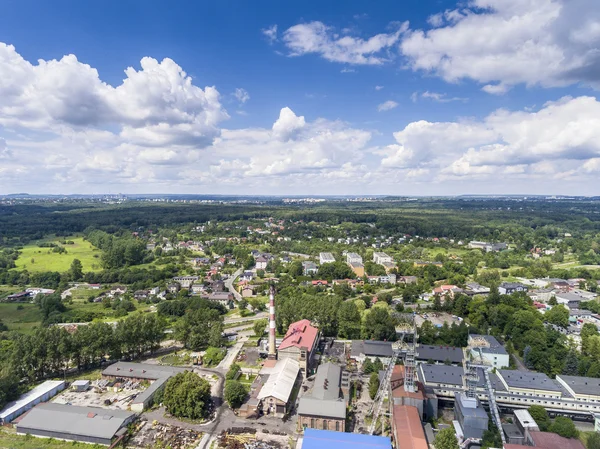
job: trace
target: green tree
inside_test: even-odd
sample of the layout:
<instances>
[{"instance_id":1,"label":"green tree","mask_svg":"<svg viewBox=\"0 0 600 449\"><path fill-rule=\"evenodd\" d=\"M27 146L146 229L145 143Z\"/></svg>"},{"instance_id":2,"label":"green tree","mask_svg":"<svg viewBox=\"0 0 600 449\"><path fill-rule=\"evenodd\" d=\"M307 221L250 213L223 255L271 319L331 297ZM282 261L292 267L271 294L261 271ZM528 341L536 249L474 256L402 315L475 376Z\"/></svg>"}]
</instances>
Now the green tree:
<instances>
[{"instance_id":1,"label":"green tree","mask_svg":"<svg viewBox=\"0 0 600 449\"><path fill-rule=\"evenodd\" d=\"M373 372L370 376L369 381L369 394L371 399L375 399L375 397L379 388L380 383L379 379L379 375L377 372Z\"/></svg>"},{"instance_id":2,"label":"green tree","mask_svg":"<svg viewBox=\"0 0 600 449\"><path fill-rule=\"evenodd\" d=\"M600 433L598 432L594 432L588 436L587 443L587 449L600 449Z\"/></svg>"},{"instance_id":3,"label":"green tree","mask_svg":"<svg viewBox=\"0 0 600 449\"><path fill-rule=\"evenodd\" d=\"M227 402L231 408L235 409L239 407L243 402L247 394L246 388L239 382L235 380L227 380L224 390L224 397Z\"/></svg>"},{"instance_id":4,"label":"green tree","mask_svg":"<svg viewBox=\"0 0 600 449\"><path fill-rule=\"evenodd\" d=\"M554 421L549 427L549 431L557 434L563 437L568 438L574 438L578 437L579 433L575 426L573 422L570 418L562 416L557 416Z\"/></svg>"},{"instance_id":5,"label":"green tree","mask_svg":"<svg viewBox=\"0 0 600 449\"><path fill-rule=\"evenodd\" d=\"M556 305L551 309L544 314L544 319L548 322L564 328L567 328L569 325L569 311L564 306L560 305Z\"/></svg>"},{"instance_id":6,"label":"green tree","mask_svg":"<svg viewBox=\"0 0 600 449\"><path fill-rule=\"evenodd\" d=\"M201 307L195 310L189 311L176 323L175 330L175 336L177 340L182 342L186 348L194 350L201 350L211 346L221 346L223 327L223 319L218 310L205 307Z\"/></svg>"},{"instance_id":7,"label":"green tree","mask_svg":"<svg viewBox=\"0 0 600 449\"><path fill-rule=\"evenodd\" d=\"M208 417L211 409L211 403L210 386L209 382L190 371L185 371L174 376L168 380L165 386L162 401L167 411L172 415L179 418L200 419L204 419Z\"/></svg>"},{"instance_id":8,"label":"green tree","mask_svg":"<svg viewBox=\"0 0 600 449\"><path fill-rule=\"evenodd\" d=\"M338 318L338 337L345 339L356 339L360 338L361 324L361 315L354 301L349 300L342 303L338 310L337 316Z\"/></svg>"},{"instance_id":9,"label":"green tree","mask_svg":"<svg viewBox=\"0 0 600 449\"><path fill-rule=\"evenodd\" d=\"M83 278L83 267L81 261L78 259L74 259L71 264L69 271L69 276L71 280L76 281L77 281Z\"/></svg>"},{"instance_id":10,"label":"green tree","mask_svg":"<svg viewBox=\"0 0 600 449\"><path fill-rule=\"evenodd\" d=\"M362 369L365 374L372 373L373 371L373 364L370 358L366 356L365 360L362 365Z\"/></svg>"},{"instance_id":11,"label":"green tree","mask_svg":"<svg viewBox=\"0 0 600 449\"><path fill-rule=\"evenodd\" d=\"M365 339L369 339L381 341L393 341L396 339L395 324L393 318L386 309L378 307L373 307L368 313L366 317L362 331L363 337Z\"/></svg>"},{"instance_id":12,"label":"green tree","mask_svg":"<svg viewBox=\"0 0 600 449\"><path fill-rule=\"evenodd\" d=\"M448 427L439 431L436 436L434 442L436 449L459 449L458 441L457 440L453 427Z\"/></svg>"},{"instance_id":13,"label":"green tree","mask_svg":"<svg viewBox=\"0 0 600 449\"><path fill-rule=\"evenodd\" d=\"M266 319L260 319L255 321L253 325L253 329L255 336L260 337L264 335L266 327L267 327L268 323L268 319L264 318Z\"/></svg>"},{"instance_id":14,"label":"green tree","mask_svg":"<svg viewBox=\"0 0 600 449\"><path fill-rule=\"evenodd\" d=\"M541 431L548 431L551 423L547 412L545 408L539 405L533 405L528 408L530 414L537 424Z\"/></svg>"}]
</instances>

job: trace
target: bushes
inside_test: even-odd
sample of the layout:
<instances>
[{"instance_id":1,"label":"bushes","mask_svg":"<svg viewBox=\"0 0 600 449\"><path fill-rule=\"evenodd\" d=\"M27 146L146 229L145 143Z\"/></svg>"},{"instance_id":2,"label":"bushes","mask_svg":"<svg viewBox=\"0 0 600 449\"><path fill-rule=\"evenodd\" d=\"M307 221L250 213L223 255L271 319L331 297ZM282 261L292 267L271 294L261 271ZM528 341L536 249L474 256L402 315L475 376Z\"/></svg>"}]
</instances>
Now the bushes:
<instances>
[{"instance_id":1,"label":"bushes","mask_svg":"<svg viewBox=\"0 0 600 449\"><path fill-rule=\"evenodd\" d=\"M206 351L204 358L204 366L215 366L219 364L224 358L226 354L226 350L214 347L209 347Z\"/></svg>"},{"instance_id":2,"label":"bushes","mask_svg":"<svg viewBox=\"0 0 600 449\"><path fill-rule=\"evenodd\" d=\"M234 380L238 377L238 373L242 370L239 364L235 363L233 363L228 371L226 375L226 379L229 380Z\"/></svg>"},{"instance_id":3,"label":"bushes","mask_svg":"<svg viewBox=\"0 0 600 449\"><path fill-rule=\"evenodd\" d=\"M224 391L224 397L227 402L231 408L238 408L243 402L247 394L246 388L239 382L235 380L227 380Z\"/></svg>"}]
</instances>

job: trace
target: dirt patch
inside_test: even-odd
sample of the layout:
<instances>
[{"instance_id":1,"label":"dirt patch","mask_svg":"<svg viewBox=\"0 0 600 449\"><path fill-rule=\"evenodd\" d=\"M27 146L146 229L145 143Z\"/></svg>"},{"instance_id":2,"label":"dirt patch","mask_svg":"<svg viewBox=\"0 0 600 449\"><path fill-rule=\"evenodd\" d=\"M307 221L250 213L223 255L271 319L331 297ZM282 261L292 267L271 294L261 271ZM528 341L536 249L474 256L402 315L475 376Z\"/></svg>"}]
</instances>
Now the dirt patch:
<instances>
[{"instance_id":1,"label":"dirt patch","mask_svg":"<svg viewBox=\"0 0 600 449\"><path fill-rule=\"evenodd\" d=\"M168 447L174 449L185 449L195 447L202 437L202 433L194 430L157 422L152 423L142 419L137 425L135 431L135 435L129 442L129 447L147 448L162 447Z\"/></svg>"}]
</instances>

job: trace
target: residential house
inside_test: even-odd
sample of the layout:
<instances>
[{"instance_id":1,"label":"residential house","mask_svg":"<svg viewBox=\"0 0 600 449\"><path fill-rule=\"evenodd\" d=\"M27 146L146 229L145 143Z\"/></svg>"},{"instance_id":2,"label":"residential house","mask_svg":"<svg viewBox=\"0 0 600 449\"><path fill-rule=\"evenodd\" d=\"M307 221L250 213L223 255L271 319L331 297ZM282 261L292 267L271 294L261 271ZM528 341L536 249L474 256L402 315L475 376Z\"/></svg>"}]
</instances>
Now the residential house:
<instances>
[{"instance_id":1,"label":"residential house","mask_svg":"<svg viewBox=\"0 0 600 449\"><path fill-rule=\"evenodd\" d=\"M516 282L502 282L498 288L498 292L502 295L507 295L512 294L516 292L527 292L529 288L520 283Z\"/></svg>"},{"instance_id":2,"label":"residential house","mask_svg":"<svg viewBox=\"0 0 600 449\"><path fill-rule=\"evenodd\" d=\"M180 288L180 284L176 283L172 283L167 285L167 291L172 294L176 294L179 292Z\"/></svg>"},{"instance_id":3,"label":"residential house","mask_svg":"<svg viewBox=\"0 0 600 449\"><path fill-rule=\"evenodd\" d=\"M365 275L365 269L363 264L358 262L352 262L347 264L349 265L349 266L357 277L364 277Z\"/></svg>"},{"instance_id":4,"label":"residential house","mask_svg":"<svg viewBox=\"0 0 600 449\"><path fill-rule=\"evenodd\" d=\"M259 269L265 270L269 261L264 257L263 256L259 256L259 257L255 259L256 267L257 271Z\"/></svg>"},{"instance_id":5,"label":"residential house","mask_svg":"<svg viewBox=\"0 0 600 449\"><path fill-rule=\"evenodd\" d=\"M189 289L193 283L198 282L199 278L198 276L177 276L179 277L174 277L172 280L180 285L182 288Z\"/></svg>"},{"instance_id":6,"label":"residential house","mask_svg":"<svg viewBox=\"0 0 600 449\"><path fill-rule=\"evenodd\" d=\"M302 262L303 272L305 276L309 276L313 275L317 273L319 268L318 267L314 262L310 261L304 261Z\"/></svg>"}]
</instances>

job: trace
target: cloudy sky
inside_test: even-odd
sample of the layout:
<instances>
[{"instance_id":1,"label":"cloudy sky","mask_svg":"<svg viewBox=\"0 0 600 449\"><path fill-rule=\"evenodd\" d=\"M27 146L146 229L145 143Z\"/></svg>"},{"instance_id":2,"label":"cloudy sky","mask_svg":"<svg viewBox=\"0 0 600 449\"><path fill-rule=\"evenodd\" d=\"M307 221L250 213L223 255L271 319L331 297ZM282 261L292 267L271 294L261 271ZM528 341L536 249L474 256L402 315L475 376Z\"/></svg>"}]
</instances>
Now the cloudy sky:
<instances>
[{"instance_id":1,"label":"cloudy sky","mask_svg":"<svg viewBox=\"0 0 600 449\"><path fill-rule=\"evenodd\" d=\"M6 0L0 10L0 193L218 193L243 194L384 194L407 195L472 194L600 194L600 2L596 0L449 0L311 1L162 1L108 0L103 2Z\"/></svg>"}]
</instances>

